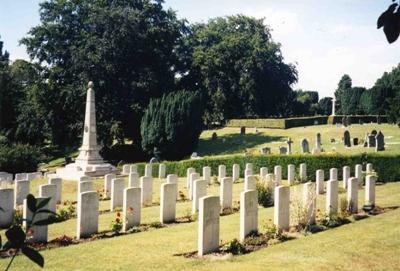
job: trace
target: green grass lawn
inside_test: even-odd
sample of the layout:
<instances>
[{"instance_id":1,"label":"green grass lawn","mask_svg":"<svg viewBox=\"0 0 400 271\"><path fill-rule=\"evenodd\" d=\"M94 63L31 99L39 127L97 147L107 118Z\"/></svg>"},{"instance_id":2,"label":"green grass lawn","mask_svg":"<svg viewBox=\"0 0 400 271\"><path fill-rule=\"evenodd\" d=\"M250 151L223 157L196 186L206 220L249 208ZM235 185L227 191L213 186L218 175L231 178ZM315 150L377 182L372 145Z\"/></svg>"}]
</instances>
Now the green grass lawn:
<instances>
[{"instance_id":1,"label":"green grass lawn","mask_svg":"<svg viewBox=\"0 0 400 271\"><path fill-rule=\"evenodd\" d=\"M333 152L345 154L351 154L375 152L375 148L365 148L361 145L349 148L345 148L341 140L346 129L349 131L352 138L364 139L365 133L370 132L374 129L378 131L381 130L385 137L386 149L384 153L400 153L400 130L398 126L386 124L368 124L362 125L357 124L344 128L339 128L334 125L319 125L286 129L266 129L258 128L257 134L254 128L246 128L246 135L240 135L240 128L225 127L221 129L204 131L201 135L198 147L196 151L200 156L219 155L224 155L242 153L246 150L252 153L260 153L261 147L270 147L272 152L279 155L279 146L287 146L286 142L289 136L294 141L293 145L293 154L301 153L301 149L300 142L303 138L307 138L310 144L310 151L314 148L316 140L316 133L321 133L323 149L327 152ZM213 132L217 133L218 139L214 141L211 138ZM336 143L330 143L331 137L335 139Z\"/></svg>"},{"instance_id":2,"label":"green grass lawn","mask_svg":"<svg viewBox=\"0 0 400 271\"><path fill-rule=\"evenodd\" d=\"M44 270L212 270L395 270L400 268L400 229L398 224L400 220L400 208L378 216L359 221L320 233L279 244L245 255L223 260L208 260L190 259L173 255L197 250L197 222L170 225L164 228L117 237L89 242L73 246L42 251L46 263ZM390 183L377 186L377 205L382 206L392 206L400 204L400 183ZM239 236L239 213L221 217L220 239L223 244ZM49 226L49 239L65 234L71 236L76 236L76 219L66 221ZM142 224L159 221L159 206L142 208ZM11 270L40 270L24 257L17 257ZM273 208L265 208L259 207L259 225L260 229L273 218ZM108 212L99 217L99 230L109 230L111 221L116 214ZM63 186L65 199L76 199L76 183L66 181ZM184 216L191 207L191 202L178 202L177 207L177 217ZM234 184L234 201L238 200L240 192L243 188L243 182ZM323 210L325 205L325 195L319 195L316 208ZM208 194L218 195L219 186L215 184L208 187ZM155 202L159 197L159 180L155 179L154 190ZM45 181L34 180L30 190L35 193L38 184ZM180 178L179 183L180 191L186 191L184 178ZM109 201L101 201L100 209L105 210L109 208ZM365 190L359 190L359 204L363 204ZM10 259L1 259L0 268L4 268ZM96 179L96 187L101 188L102 179ZM292 191L299 189L295 186Z\"/></svg>"}]
</instances>

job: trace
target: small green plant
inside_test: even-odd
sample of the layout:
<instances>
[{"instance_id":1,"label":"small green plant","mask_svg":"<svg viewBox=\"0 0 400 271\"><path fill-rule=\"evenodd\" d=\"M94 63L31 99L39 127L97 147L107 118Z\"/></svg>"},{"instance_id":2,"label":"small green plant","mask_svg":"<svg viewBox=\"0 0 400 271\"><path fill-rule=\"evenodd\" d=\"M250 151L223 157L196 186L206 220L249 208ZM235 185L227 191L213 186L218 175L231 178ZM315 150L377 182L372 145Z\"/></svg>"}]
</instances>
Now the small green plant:
<instances>
[{"instance_id":1,"label":"small green plant","mask_svg":"<svg viewBox=\"0 0 400 271\"><path fill-rule=\"evenodd\" d=\"M267 239L276 239L276 238L279 234L279 232L276 226L273 224L269 222L265 225L264 229L265 233L264 235L265 235Z\"/></svg>"},{"instance_id":2,"label":"small green plant","mask_svg":"<svg viewBox=\"0 0 400 271\"><path fill-rule=\"evenodd\" d=\"M12 253L12 257L10 261L5 270L8 271L17 254L20 252L30 259L32 261L41 267L44 267L44 259L41 254L30 245L29 241L30 237L29 236L32 231L32 227L37 226L43 226L51 223L48 216L47 218L39 219L38 216L40 214L57 215L51 211L43 208L47 205L51 198L46 198L39 202L37 200L33 195L29 194L26 199L28 208L31 213L31 218L25 220L26 224L25 233L20 224L13 224L5 233L7 238L7 242L3 245L0 238L0 247L2 247L1 252L9 251Z\"/></svg>"},{"instance_id":3,"label":"small green plant","mask_svg":"<svg viewBox=\"0 0 400 271\"><path fill-rule=\"evenodd\" d=\"M246 253L247 251L244 245L241 243L235 238L224 246L223 250L234 255L241 255Z\"/></svg>"},{"instance_id":4,"label":"small green plant","mask_svg":"<svg viewBox=\"0 0 400 271\"><path fill-rule=\"evenodd\" d=\"M111 223L111 229L114 233L118 235L122 229L123 225L122 221L121 220L121 216L120 212L117 212L116 217Z\"/></svg>"},{"instance_id":5,"label":"small green plant","mask_svg":"<svg viewBox=\"0 0 400 271\"><path fill-rule=\"evenodd\" d=\"M16 209L14 215L13 221L13 225L22 225L23 219L23 215L22 210L18 209Z\"/></svg>"},{"instance_id":6,"label":"small green plant","mask_svg":"<svg viewBox=\"0 0 400 271\"><path fill-rule=\"evenodd\" d=\"M151 224L150 222L150 227L155 228L161 228L165 226L160 222L152 222Z\"/></svg>"},{"instance_id":7,"label":"small green plant","mask_svg":"<svg viewBox=\"0 0 400 271\"><path fill-rule=\"evenodd\" d=\"M274 202L273 201L273 184L269 182L265 182L257 181L256 186L256 188L258 196L258 203L264 207L268 207L273 206Z\"/></svg>"},{"instance_id":8,"label":"small green plant","mask_svg":"<svg viewBox=\"0 0 400 271\"><path fill-rule=\"evenodd\" d=\"M350 219L349 221L347 218L339 216L340 215L328 215L323 219L321 220L321 224L326 227L328 228L332 228L340 226L344 224L350 223Z\"/></svg>"}]
</instances>

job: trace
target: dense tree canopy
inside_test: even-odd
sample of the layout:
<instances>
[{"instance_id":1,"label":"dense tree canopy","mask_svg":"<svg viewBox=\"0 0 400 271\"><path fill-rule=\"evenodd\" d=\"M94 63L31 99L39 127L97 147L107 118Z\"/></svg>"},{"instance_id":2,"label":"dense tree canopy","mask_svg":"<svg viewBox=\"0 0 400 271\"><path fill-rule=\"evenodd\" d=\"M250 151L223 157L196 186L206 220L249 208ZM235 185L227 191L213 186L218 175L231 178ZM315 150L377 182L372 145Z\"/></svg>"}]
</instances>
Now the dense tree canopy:
<instances>
[{"instance_id":1,"label":"dense tree canopy","mask_svg":"<svg viewBox=\"0 0 400 271\"><path fill-rule=\"evenodd\" d=\"M94 80L97 103L97 112L100 141L106 144L112 144L111 129L117 125L122 125L123 135L140 140L139 130L141 117L151 97L159 97L164 93L174 89L174 70L177 60L173 51L179 40L184 24L177 19L173 11L163 9L161 1L142 0L138 1L121 0L117 1L86 0L76 1L50 0L40 4L40 13L41 23L29 31L29 36L23 39L22 43L26 45L29 55L40 63L49 65L44 77L46 86L40 85L41 90L38 99L51 97L51 103L47 103L41 108L48 117L46 121L51 130L51 141L59 145L69 145L80 135L84 105L85 86L89 80Z\"/></svg>"},{"instance_id":2,"label":"dense tree canopy","mask_svg":"<svg viewBox=\"0 0 400 271\"><path fill-rule=\"evenodd\" d=\"M145 113L141 123L142 143L142 149L150 155L154 155L160 158L173 160L180 159L191 154L197 145L201 131L203 127L202 122L203 110L201 98L198 92L177 91L169 94L157 99L152 99Z\"/></svg>"},{"instance_id":3,"label":"dense tree canopy","mask_svg":"<svg viewBox=\"0 0 400 271\"><path fill-rule=\"evenodd\" d=\"M213 19L205 24L197 24L192 26L191 34L187 36L184 44L180 51L185 62L183 67L187 69L179 82L185 89L200 90L205 94L206 108L204 119L207 123L224 121L229 118L256 116L275 115L285 111L285 103L292 90L290 85L297 81L297 72L294 66L285 63L280 50L280 45L272 40L270 29L263 24L264 21L240 15Z\"/></svg>"}]
</instances>

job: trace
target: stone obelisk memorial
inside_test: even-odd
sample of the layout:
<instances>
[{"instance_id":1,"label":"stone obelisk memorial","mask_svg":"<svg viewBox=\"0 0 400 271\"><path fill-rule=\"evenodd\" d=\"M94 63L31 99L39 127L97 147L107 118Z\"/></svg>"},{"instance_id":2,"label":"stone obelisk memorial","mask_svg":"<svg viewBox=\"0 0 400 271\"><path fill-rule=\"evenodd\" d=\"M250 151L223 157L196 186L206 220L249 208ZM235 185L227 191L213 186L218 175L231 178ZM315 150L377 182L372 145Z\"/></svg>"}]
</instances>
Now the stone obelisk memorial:
<instances>
[{"instance_id":1,"label":"stone obelisk memorial","mask_svg":"<svg viewBox=\"0 0 400 271\"><path fill-rule=\"evenodd\" d=\"M79 150L79 154L74 163L66 165L66 167L57 169L56 175L67 180L79 180L83 176L103 176L106 174L116 172L116 168L110 164L104 162L99 153L100 147L97 143L96 118L95 101L95 96L93 86L93 82L89 82L88 86L86 104L83 138L83 143Z\"/></svg>"}]
</instances>

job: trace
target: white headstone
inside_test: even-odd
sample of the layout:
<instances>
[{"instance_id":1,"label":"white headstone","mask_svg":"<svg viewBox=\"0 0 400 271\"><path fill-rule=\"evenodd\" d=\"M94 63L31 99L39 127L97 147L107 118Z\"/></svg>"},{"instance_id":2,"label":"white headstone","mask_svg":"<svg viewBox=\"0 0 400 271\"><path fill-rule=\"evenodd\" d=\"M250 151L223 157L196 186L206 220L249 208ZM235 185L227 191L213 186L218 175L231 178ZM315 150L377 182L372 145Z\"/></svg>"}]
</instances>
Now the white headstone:
<instances>
[{"instance_id":1,"label":"white headstone","mask_svg":"<svg viewBox=\"0 0 400 271\"><path fill-rule=\"evenodd\" d=\"M316 195L315 190L316 192L315 184L310 182L308 182L303 185L303 207L306 213L306 223L309 224L315 224L316 220Z\"/></svg>"},{"instance_id":2,"label":"white headstone","mask_svg":"<svg viewBox=\"0 0 400 271\"><path fill-rule=\"evenodd\" d=\"M328 180L327 183L326 203L326 213L329 215L336 215L338 210L338 181L336 180Z\"/></svg>"},{"instance_id":3,"label":"white headstone","mask_svg":"<svg viewBox=\"0 0 400 271\"><path fill-rule=\"evenodd\" d=\"M176 190L176 184L170 183L163 183L162 185L161 183L160 200L160 222L163 223L168 223L173 222L175 221L176 213L176 197L177 199Z\"/></svg>"},{"instance_id":4,"label":"white headstone","mask_svg":"<svg viewBox=\"0 0 400 271\"><path fill-rule=\"evenodd\" d=\"M146 177L150 177L154 176L152 174L152 164L146 164L145 167L145 171L144 175L145 174L144 176Z\"/></svg>"},{"instance_id":5,"label":"white headstone","mask_svg":"<svg viewBox=\"0 0 400 271\"><path fill-rule=\"evenodd\" d=\"M39 186L39 197L46 198L50 198L50 200L47 205L49 210L53 212L56 212L56 202L57 186L53 184L45 184Z\"/></svg>"},{"instance_id":6,"label":"white headstone","mask_svg":"<svg viewBox=\"0 0 400 271\"><path fill-rule=\"evenodd\" d=\"M371 175L367 175L366 177L365 192L365 203L366 205L375 206L375 191L376 177Z\"/></svg>"},{"instance_id":7,"label":"white headstone","mask_svg":"<svg viewBox=\"0 0 400 271\"><path fill-rule=\"evenodd\" d=\"M129 173L138 173L138 169L137 165L130 165Z\"/></svg>"},{"instance_id":8,"label":"white headstone","mask_svg":"<svg viewBox=\"0 0 400 271\"><path fill-rule=\"evenodd\" d=\"M252 232L258 232L258 198L257 200L258 195L256 190L247 190L249 191L244 191L240 193L240 240L243 241L248 234Z\"/></svg>"},{"instance_id":9,"label":"white headstone","mask_svg":"<svg viewBox=\"0 0 400 271\"><path fill-rule=\"evenodd\" d=\"M291 164L289 164L288 167L288 173L287 177L288 179L289 185L293 185L295 180L295 165Z\"/></svg>"},{"instance_id":10,"label":"white headstone","mask_svg":"<svg viewBox=\"0 0 400 271\"><path fill-rule=\"evenodd\" d=\"M158 178L161 179L165 178L166 176L166 165L162 163L159 164L159 169Z\"/></svg>"},{"instance_id":11,"label":"white headstone","mask_svg":"<svg viewBox=\"0 0 400 271\"><path fill-rule=\"evenodd\" d=\"M189 168L187 168L187 173L186 177L187 175L187 181L186 186L189 190L190 182L190 175L191 173L195 173L195 169L191 167Z\"/></svg>"},{"instance_id":12,"label":"white headstone","mask_svg":"<svg viewBox=\"0 0 400 271\"><path fill-rule=\"evenodd\" d=\"M128 179L128 187L140 187L139 176L139 174L137 173L130 173Z\"/></svg>"},{"instance_id":13,"label":"white headstone","mask_svg":"<svg viewBox=\"0 0 400 271\"><path fill-rule=\"evenodd\" d=\"M355 176L358 180L359 185L362 186L363 184L362 168L362 165L361 164L357 164L355 167Z\"/></svg>"},{"instance_id":14,"label":"white headstone","mask_svg":"<svg viewBox=\"0 0 400 271\"><path fill-rule=\"evenodd\" d=\"M62 179L60 178L53 177L48 180L49 184L57 185L56 186L56 203L61 203L62 199Z\"/></svg>"},{"instance_id":15,"label":"white headstone","mask_svg":"<svg viewBox=\"0 0 400 271\"><path fill-rule=\"evenodd\" d=\"M204 168L203 166L202 175L202 179L206 180L209 184L211 180L211 167L207 166L205 166Z\"/></svg>"},{"instance_id":16,"label":"white headstone","mask_svg":"<svg viewBox=\"0 0 400 271\"><path fill-rule=\"evenodd\" d=\"M30 192L30 182L26 180L18 180L20 181L15 181L15 187L14 192L15 194L14 198L15 202L14 207L16 207L22 204L24 200Z\"/></svg>"},{"instance_id":17,"label":"white headstone","mask_svg":"<svg viewBox=\"0 0 400 271\"><path fill-rule=\"evenodd\" d=\"M266 167L261 167L260 170L260 177L261 179L265 178L266 174L268 174L268 168Z\"/></svg>"},{"instance_id":18,"label":"white headstone","mask_svg":"<svg viewBox=\"0 0 400 271\"><path fill-rule=\"evenodd\" d=\"M304 182L307 181L307 168L305 163L301 163L300 166L300 181Z\"/></svg>"},{"instance_id":19,"label":"white headstone","mask_svg":"<svg viewBox=\"0 0 400 271\"><path fill-rule=\"evenodd\" d=\"M284 186L276 186L274 192L274 223L279 230L283 230L287 231L289 229L290 217L290 213L289 209L290 203L290 187Z\"/></svg>"},{"instance_id":20,"label":"white headstone","mask_svg":"<svg viewBox=\"0 0 400 271\"><path fill-rule=\"evenodd\" d=\"M42 242L46 243L48 240L48 225L44 225L42 226L33 226L30 228L30 232L32 233L31 237L28 242ZM33 215L31 211L29 209L27 203L27 199L24 199L23 204L23 212L24 226L27 227L26 221L32 221ZM35 222L46 219L49 217L49 213L37 213L34 219L33 218L33 222ZM37 203L40 203L47 198L37 197L36 198ZM49 209L49 208L48 204L44 205L40 210L44 210Z\"/></svg>"},{"instance_id":21,"label":"white headstone","mask_svg":"<svg viewBox=\"0 0 400 271\"><path fill-rule=\"evenodd\" d=\"M232 171L232 178L234 182L238 180L239 180L240 174L240 168L239 164L233 164Z\"/></svg>"},{"instance_id":22,"label":"white headstone","mask_svg":"<svg viewBox=\"0 0 400 271\"><path fill-rule=\"evenodd\" d=\"M256 177L252 175L248 176L245 177L244 187L244 191L250 190L254 190L256 189L256 185L257 181Z\"/></svg>"},{"instance_id":23,"label":"white headstone","mask_svg":"<svg viewBox=\"0 0 400 271\"><path fill-rule=\"evenodd\" d=\"M79 195L84 192L93 191L94 191L93 186L93 182L91 181L82 181L84 182L80 182L76 185L78 185L77 197L77 201L79 199Z\"/></svg>"},{"instance_id":24,"label":"white headstone","mask_svg":"<svg viewBox=\"0 0 400 271\"><path fill-rule=\"evenodd\" d=\"M323 194L324 192L324 171L321 169L320 169L316 171L316 190L317 194Z\"/></svg>"},{"instance_id":25,"label":"white headstone","mask_svg":"<svg viewBox=\"0 0 400 271\"><path fill-rule=\"evenodd\" d=\"M246 163L245 168L245 170L250 170L251 172L251 176L253 173L253 164L251 163Z\"/></svg>"},{"instance_id":26,"label":"white headstone","mask_svg":"<svg viewBox=\"0 0 400 271\"><path fill-rule=\"evenodd\" d=\"M220 191L221 209L223 210L227 208L232 208L232 195L233 191L232 190L233 182L231 178L230 177L226 177L221 179Z\"/></svg>"},{"instance_id":27,"label":"white headstone","mask_svg":"<svg viewBox=\"0 0 400 271\"><path fill-rule=\"evenodd\" d=\"M331 168L330 171L330 180L338 180L338 172L337 168Z\"/></svg>"},{"instance_id":28,"label":"white headstone","mask_svg":"<svg viewBox=\"0 0 400 271\"><path fill-rule=\"evenodd\" d=\"M106 195L106 197L110 198L111 196L111 183L112 179L115 179L116 177L116 175L114 174L106 174L104 177L104 191Z\"/></svg>"},{"instance_id":29,"label":"white headstone","mask_svg":"<svg viewBox=\"0 0 400 271\"><path fill-rule=\"evenodd\" d=\"M78 200L77 213L77 239L85 238L86 237L90 237L90 235L98 232L99 203L98 193L94 191L83 192L83 193L79 194Z\"/></svg>"},{"instance_id":30,"label":"white headstone","mask_svg":"<svg viewBox=\"0 0 400 271\"><path fill-rule=\"evenodd\" d=\"M193 189L194 187L193 193L192 210L192 214L194 214L198 211L199 207L199 199L207 195L207 181L205 180L195 180L193 184Z\"/></svg>"},{"instance_id":31,"label":"white headstone","mask_svg":"<svg viewBox=\"0 0 400 271\"><path fill-rule=\"evenodd\" d=\"M218 181L221 182L221 179L226 177L226 166L224 165L219 165L218 170Z\"/></svg>"},{"instance_id":32,"label":"white headstone","mask_svg":"<svg viewBox=\"0 0 400 271\"><path fill-rule=\"evenodd\" d=\"M89 176L82 176L79 178L79 182L93 181L92 180L90 176Z\"/></svg>"},{"instance_id":33,"label":"white headstone","mask_svg":"<svg viewBox=\"0 0 400 271\"><path fill-rule=\"evenodd\" d=\"M245 169L244 173L244 177L253 175L253 170L251 169Z\"/></svg>"},{"instance_id":34,"label":"white headstone","mask_svg":"<svg viewBox=\"0 0 400 271\"><path fill-rule=\"evenodd\" d=\"M214 252L219 250L219 239L220 201L218 196L208 196L200 198L199 212L198 235L198 256L202 256L208 253Z\"/></svg>"},{"instance_id":35,"label":"white headstone","mask_svg":"<svg viewBox=\"0 0 400 271\"><path fill-rule=\"evenodd\" d=\"M122 174L124 175L128 175L130 172L130 165L123 165Z\"/></svg>"},{"instance_id":36,"label":"white headstone","mask_svg":"<svg viewBox=\"0 0 400 271\"><path fill-rule=\"evenodd\" d=\"M178 176L175 174L168 174L167 177L167 181L165 182L169 183L173 183L176 184L176 188L177 198L178 196L178 190L179 192L178 183Z\"/></svg>"},{"instance_id":37,"label":"white headstone","mask_svg":"<svg viewBox=\"0 0 400 271\"><path fill-rule=\"evenodd\" d=\"M373 173L373 167L372 163L367 163L366 168L366 173L369 174Z\"/></svg>"},{"instance_id":38,"label":"white headstone","mask_svg":"<svg viewBox=\"0 0 400 271\"><path fill-rule=\"evenodd\" d=\"M115 211L113 210L119 207L123 207L123 192L125 188L125 180L122 178L115 178L117 179L113 179L111 185L111 194L110 207L110 211Z\"/></svg>"},{"instance_id":39,"label":"white headstone","mask_svg":"<svg viewBox=\"0 0 400 271\"><path fill-rule=\"evenodd\" d=\"M343 188L347 188L347 184L348 180L350 177L350 167L348 166L344 166L343 169Z\"/></svg>"},{"instance_id":40,"label":"white headstone","mask_svg":"<svg viewBox=\"0 0 400 271\"><path fill-rule=\"evenodd\" d=\"M200 174L198 173L192 173L190 174L189 189L189 199L192 200L193 198L193 182L199 179L200 179Z\"/></svg>"},{"instance_id":41,"label":"white headstone","mask_svg":"<svg viewBox=\"0 0 400 271\"><path fill-rule=\"evenodd\" d=\"M276 181L277 185L280 185L282 178L282 167L279 165L278 165L274 167L275 183Z\"/></svg>"},{"instance_id":42,"label":"white headstone","mask_svg":"<svg viewBox=\"0 0 400 271\"><path fill-rule=\"evenodd\" d=\"M27 174L25 173L19 173L15 174L15 179L16 181L23 180L27 180Z\"/></svg>"},{"instance_id":43,"label":"white headstone","mask_svg":"<svg viewBox=\"0 0 400 271\"><path fill-rule=\"evenodd\" d=\"M14 213L14 190L10 188L3 188L5 189L0 189L0 209L1 207L0 214L0 228L8 228L13 223Z\"/></svg>"},{"instance_id":44,"label":"white headstone","mask_svg":"<svg viewBox=\"0 0 400 271\"><path fill-rule=\"evenodd\" d=\"M348 179L347 190L347 198L348 210L352 213L357 213L358 211L358 179L356 178L350 178Z\"/></svg>"},{"instance_id":45,"label":"white headstone","mask_svg":"<svg viewBox=\"0 0 400 271\"><path fill-rule=\"evenodd\" d=\"M153 184L153 179L150 177L146 177L144 176L140 178L140 187L142 188L142 192L141 197L142 195L141 202L143 207L152 205Z\"/></svg>"},{"instance_id":46,"label":"white headstone","mask_svg":"<svg viewBox=\"0 0 400 271\"><path fill-rule=\"evenodd\" d=\"M139 226L140 225L141 213L141 188L139 187L130 187L124 189L123 204L123 231L126 231L135 226Z\"/></svg>"},{"instance_id":47,"label":"white headstone","mask_svg":"<svg viewBox=\"0 0 400 271\"><path fill-rule=\"evenodd\" d=\"M26 175L26 179L29 181L31 181L35 179L36 179L37 176L36 173L27 173Z\"/></svg>"}]
</instances>

